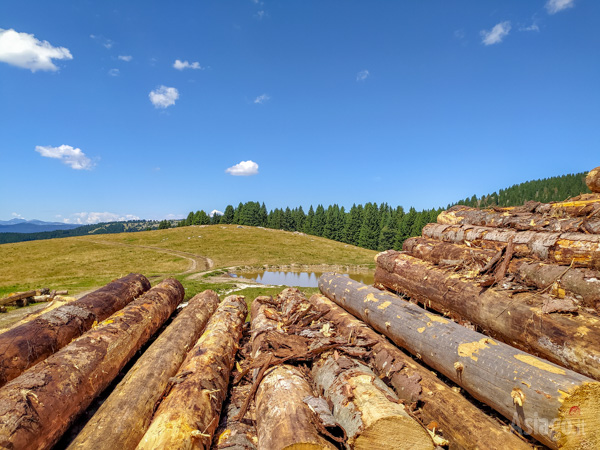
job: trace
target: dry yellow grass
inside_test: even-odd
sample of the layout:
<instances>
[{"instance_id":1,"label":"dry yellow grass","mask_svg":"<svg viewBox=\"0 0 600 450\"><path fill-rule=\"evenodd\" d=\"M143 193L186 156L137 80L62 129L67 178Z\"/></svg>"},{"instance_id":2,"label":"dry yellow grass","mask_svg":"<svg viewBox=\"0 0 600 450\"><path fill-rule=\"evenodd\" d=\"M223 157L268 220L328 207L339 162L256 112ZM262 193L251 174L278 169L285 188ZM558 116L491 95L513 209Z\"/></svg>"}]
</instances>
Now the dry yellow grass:
<instances>
[{"instance_id":1,"label":"dry yellow grass","mask_svg":"<svg viewBox=\"0 0 600 450\"><path fill-rule=\"evenodd\" d=\"M317 237L275 230L246 227L213 225L184 227L173 229L110 235L98 235L0 245L0 294L47 286L53 288L69 289L75 293L98 286L130 272L140 272L147 276L163 277L169 275L180 275L191 268L192 261L184 257L200 260L205 256L214 262L214 269L237 266L287 265L291 264L312 265L323 264L334 265L374 265L373 258L376 252ZM171 251L187 252L182 255L167 253Z\"/></svg>"}]
</instances>

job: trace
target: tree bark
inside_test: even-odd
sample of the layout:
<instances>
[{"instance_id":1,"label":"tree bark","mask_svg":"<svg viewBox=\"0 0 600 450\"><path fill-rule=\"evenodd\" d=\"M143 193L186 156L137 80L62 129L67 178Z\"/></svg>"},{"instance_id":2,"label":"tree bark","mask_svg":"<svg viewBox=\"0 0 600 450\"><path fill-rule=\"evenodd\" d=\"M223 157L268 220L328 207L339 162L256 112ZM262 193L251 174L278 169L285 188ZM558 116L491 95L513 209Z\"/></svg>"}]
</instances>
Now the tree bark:
<instances>
[{"instance_id":1,"label":"tree bark","mask_svg":"<svg viewBox=\"0 0 600 450\"><path fill-rule=\"evenodd\" d=\"M575 217L596 215L600 209L600 195L597 193L583 194L569 199L563 202L552 202L548 203L528 202L525 205L516 207L497 207L492 209L501 212L506 212L527 210L541 214L549 214L554 217Z\"/></svg>"},{"instance_id":2,"label":"tree bark","mask_svg":"<svg viewBox=\"0 0 600 450\"><path fill-rule=\"evenodd\" d=\"M140 274L130 274L125 277L114 281L99 289L75 301L69 303L44 314L35 319L0 334L0 386L20 375L23 371L51 355L91 328L94 324L102 321L129 303L150 288L150 284L146 277Z\"/></svg>"},{"instance_id":3,"label":"tree bark","mask_svg":"<svg viewBox=\"0 0 600 450\"><path fill-rule=\"evenodd\" d=\"M232 295L226 298L219 306L209 321L204 332L188 355L179 370L168 394L161 403L148 429L137 447L139 449L148 449L165 448L171 449L210 448L213 435L218 426L221 407L228 391L229 377L234 361L247 312L245 297Z\"/></svg>"},{"instance_id":4,"label":"tree bark","mask_svg":"<svg viewBox=\"0 0 600 450\"><path fill-rule=\"evenodd\" d=\"M333 405L334 416L347 433L348 443L353 449L433 449L434 445L428 432L414 419L407 413L404 405L398 402L396 395L368 367L354 359L343 356L335 359L332 352L328 352L313 363L312 372L315 383L324 395Z\"/></svg>"},{"instance_id":5,"label":"tree bark","mask_svg":"<svg viewBox=\"0 0 600 450\"><path fill-rule=\"evenodd\" d=\"M589 378L533 356L459 325L440 316L428 312L389 293L379 291L375 288L363 285L340 275L326 274L319 279L319 288L325 295L424 361L427 365L440 372L462 387L479 400L485 403L521 427L542 443L553 448L598 448L600 444L600 384Z\"/></svg>"},{"instance_id":6,"label":"tree bark","mask_svg":"<svg viewBox=\"0 0 600 450\"><path fill-rule=\"evenodd\" d=\"M324 318L333 323L338 333L346 336L350 340L357 337L376 342L371 348L372 353L368 360L369 365L375 368L379 376L391 384L399 398L406 403L420 402L421 417L425 426L435 421L443 434L450 442L450 448L474 448L494 450L515 449L532 449L529 445L510 431L508 427L502 426L440 380L434 373L417 363L382 336L324 296L316 294L309 301L321 311L328 311Z\"/></svg>"},{"instance_id":7,"label":"tree bark","mask_svg":"<svg viewBox=\"0 0 600 450\"><path fill-rule=\"evenodd\" d=\"M0 448L46 449L55 444L79 413L83 412L96 396L106 388L128 361L159 328L172 313L184 296L184 289L177 280L167 279L53 355L5 385L0 391Z\"/></svg>"},{"instance_id":8,"label":"tree bark","mask_svg":"<svg viewBox=\"0 0 600 450\"><path fill-rule=\"evenodd\" d=\"M430 308L445 314L457 314L461 317L480 326L484 332L513 346L595 379L600 379L600 322L594 314L580 312L577 316L542 313L543 296L529 293L517 294L511 298L508 292L495 289L483 289L474 281L459 273L448 272L408 255L392 251L379 254L378 259L395 259L395 267L393 273L378 267L375 274L375 286L389 289L404 294Z\"/></svg>"},{"instance_id":9,"label":"tree bark","mask_svg":"<svg viewBox=\"0 0 600 450\"><path fill-rule=\"evenodd\" d=\"M580 232L596 234L600 234L600 217L595 216L588 219L584 217L571 217L563 218L531 212L524 212L515 210L500 212L493 209L479 209L458 205L438 214L437 223L447 225L470 225L499 228L510 228L523 231L569 232Z\"/></svg>"},{"instance_id":10,"label":"tree bark","mask_svg":"<svg viewBox=\"0 0 600 450\"><path fill-rule=\"evenodd\" d=\"M558 280L561 287L568 292L580 296L583 306L600 309L600 272L596 270L583 268L567 268L557 265L518 259L513 259L509 266L508 272L517 275L517 280L528 286L546 289ZM489 261L494 255L496 251L470 247L465 245L443 242L425 238L409 238L404 243L403 250L407 251L411 256L437 265L464 264L469 268L474 262L477 267ZM395 264L395 258L388 258L382 257L377 264L389 272L393 272Z\"/></svg>"},{"instance_id":11,"label":"tree bark","mask_svg":"<svg viewBox=\"0 0 600 450\"><path fill-rule=\"evenodd\" d=\"M526 231L520 232L509 230L486 227L480 227L468 225L451 225L429 224L423 228L422 235L426 237L442 241L462 244L466 241L479 247L497 249L499 244L506 244L511 237L513 237L515 255L519 257L531 257L538 260L550 262L562 265L573 265L577 267L585 267L600 268L600 235L592 235L580 233L557 233Z\"/></svg>"},{"instance_id":12,"label":"tree bark","mask_svg":"<svg viewBox=\"0 0 600 450\"><path fill-rule=\"evenodd\" d=\"M160 335L158 339L147 349L70 445L69 449L99 449L112 450L116 448L123 450L135 449L149 426L153 413L168 385L170 377L175 376L189 350L199 338L209 319L219 305L219 298L214 291L208 290L193 297L172 322Z\"/></svg>"}]
</instances>

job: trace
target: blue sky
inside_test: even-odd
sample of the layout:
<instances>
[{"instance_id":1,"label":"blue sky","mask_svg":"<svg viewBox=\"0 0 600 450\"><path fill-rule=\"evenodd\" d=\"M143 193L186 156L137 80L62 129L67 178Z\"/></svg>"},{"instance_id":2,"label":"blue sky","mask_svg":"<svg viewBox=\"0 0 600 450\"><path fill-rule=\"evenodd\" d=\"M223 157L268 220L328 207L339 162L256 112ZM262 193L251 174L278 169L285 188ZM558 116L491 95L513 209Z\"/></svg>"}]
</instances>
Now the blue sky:
<instances>
[{"instance_id":1,"label":"blue sky","mask_svg":"<svg viewBox=\"0 0 600 450\"><path fill-rule=\"evenodd\" d=\"M53 221L89 222L134 217L153 219L185 216L191 210L223 210L227 204L263 200L268 208L375 202L420 209L442 206L474 194L481 195L527 180L590 170L600 164L600 2L595 0L381 1L101 1L1 1L0 7L0 220L20 217Z\"/></svg>"}]
</instances>

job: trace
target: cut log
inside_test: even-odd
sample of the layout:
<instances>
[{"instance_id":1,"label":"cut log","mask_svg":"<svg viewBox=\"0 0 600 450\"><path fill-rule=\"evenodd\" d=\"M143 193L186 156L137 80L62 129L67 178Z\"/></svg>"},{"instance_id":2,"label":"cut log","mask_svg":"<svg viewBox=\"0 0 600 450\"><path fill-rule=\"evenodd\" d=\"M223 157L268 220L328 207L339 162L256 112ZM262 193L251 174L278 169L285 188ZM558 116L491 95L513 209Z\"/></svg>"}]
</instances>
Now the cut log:
<instances>
[{"instance_id":1,"label":"cut log","mask_svg":"<svg viewBox=\"0 0 600 450\"><path fill-rule=\"evenodd\" d=\"M143 354L70 445L68 449L102 449L111 450L117 448L124 450L135 449L148 428L155 409L167 387L171 377L175 376L189 350L197 341L211 316L219 305L219 298L213 290L207 290L191 299L186 307L182 309L170 325L161 333L159 337Z\"/></svg>"},{"instance_id":2,"label":"cut log","mask_svg":"<svg viewBox=\"0 0 600 450\"><path fill-rule=\"evenodd\" d=\"M0 334L0 386L20 375L23 371L46 358L66 345L92 327L94 323L100 322L122 308L151 287L146 277L140 274L130 274L125 277L114 281L99 289L73 302L55 309L40 316L35 319Z\"/></svg>"},{"instance_id":3,"label":"cut log","mask_svg":"<svg viewBox=\"0 0 600 450\"><path fill-rule=\"evenodd\" d=\"M596 168L590 171L586 177L586 183L589 189L594 193L600 193L600 167L596 167Z\"/></svg>"},{"instance_id":4,"label":"cut log","mask_svg":"<svg viewBox=\"0 0 600 450\"><path fill-rule=\"evenodd\" d=\"M30 291L16 293L0 299L0 305L3 305L15 302L19 300L26 299L35 296L37 292L36 290L32 290Z\"/></svg>"},{"instance_id":5,"label":"cut log","mask_svg":"<svg viewBox=\"0 0 600 450\"><path fill-rule=\"evenodd\" d=\"M315 425L318 421L314 413L304 401L304 399L315 395L306 374L292 365L281 365L267 370L262 380L257 379L258 371L253 378L259 383L255 398L257 423L258 448L268 450L277 450L297 448L318 449L335 449L335 447L320 434ZM280 308L291 314L293 306L307 300L298 290L286 289L274 300L270 298L257 298L252 304L252 357L255 361L269 351L268 333L283 333L277 321L269 318L279 314Z\"/></svg>"},{"instance_id":6,"label":"cut log","mask_svg":"<svg viewBox=\"0 0 600 450\"><path fill-rule=\"evenodd\" d=\"M590 217L597 214L600 209L600 195L597 193L584 194L574 197L562 202L539 203L535 202L527 202L525 205L516 207L497 207L493 209L500 212L513 211L520 211L527 210L531 212L535 212L541 214L548 214L554 217L573 217L586 216Z\"/></svg>"},{"instance_id":7,"label":"cut log","mask_svg":"<svg viewBox=\"0 0 600 450\"><path fill-rule=\"evenodd\" d=\"M437 224L454 225L470 225L501 228L510 228L522 231L527 231L568 232L600 233L600 217L595 216L588 219L584 217L562 218L531 212L522 212L515 210L501 212L491 209L479 209L458 205L438 214Z\"/></svg>"},{"instance_id":8,"label":"cut log","mask_svg":"<svg viewBox=\"0 0 600 450\"><path fill-rule=\"evenodd\" d=\"M527 231L519 232L512 230L466 225L451 225L429 224L423 227L422 236L442 241L462 244L466 242L485 248L498 249L498 244L506 244L511 237L514 239L515 250L515 256L522 257L531 257L538 260L550 262L562 265L573 265L577 267L585 267L600 268L600 235L594 235L579 233L556 233Z\"/></svg>"},{"instance_id":9,"label":"cut log","mask_svg":"<svg viewBox=\"0 0 600 450\"><path fill-rule=\"evenodd\" d=\"M445 271L417 258L393 251L388 251L378 255L378 259L392 259L396 262L393 273L378 267L375 274L375 286L402 293L426 306L444 314L452 312L482 328L484 332L513 346L595 379L600 379L600 322L595 314L581 312L577 315L542 314L543 296L529 293L517 294L511 298L509 292L491 288L486 290L481 288L477 282L458 273Z\"/></svg>"},{"instance_id":10,"label":"cut log","mask_svg":"<svg viewBox=\"0 0 600 450\"><path fill-rule=\"evenodd\" d=\"M206 449L210 448L214 432L217 428L222 404L227 394L230 374L234 361L247 312L245 297L232 295L226 298L219 306L209 321L204 332L187 356L174 379L168 394L161 403L137 448L144 449L168 448L173 449L193 448Z\"/></svg>"},{"instance_id":11,"label":"cut log","mask_svg":"<svg viewBox=\"0 0 600 450\"><path fill-rule=\"evenodd\" d=\"M266 373L259 386L255 396L257 423L258 448L267 450L300 449L335 449L336 447L319 434L315 426L317 420L314 413L304 401L308 397L314 397L314 393L305 374L296 367L289 365L280 365L270 369Z\"/></svg>"},{"instance_id":12,"label":"cut log","mask_svg":"<svg viewBox=\"0 0 600 450\"><path fill-rule=\"evenodd\" d=\"M387 293L335 274L325 274L319 278L319 288L326 296L391 339L398 345L408 350L434 369L440 372L462 387L477 399L487 404L544 444L553 448L598 448L600 444L600 383L589 378L526 353L455 323Z\"/></svg>"},{"instance_id":13,"label":"cut log","mask_svg":"<svg viewBox=\"0 0 600 450\"><path fill-rule=\"evenodd\" d=\"M236 450L256 450L256 446L258 441L255 426L251 425L245 421L236 420L239 412L245 398L249 395L251 387L250 382L245 384L232 387L230 390L230 397L223 407L222 419L213 442L212 449L217 450L221 449Z\"/></svg>"},{"instance_id":14,"label":"cut log","mask_svg":"<svg viewBox=\"0 0 600 450\"><path fill-rule=\"evenodd\" d=\"M160 327L172 313L184 296L184 289L177 280L167 279L59 351L4 386L0 391L0 448L29 449L46 449L55 444L79 413L83 412L96 396L106 388L128 361Z\"/></svg>"},{"instance_id":15,"label":"cut log","mask_svg":"<svg viewBox=\"0 0 600 450\"><path fill-rule=\"evenodd\" d=\"M546 289L554 283L558 281L564 290L581 297L582 304L587 307L600 309L600 272L592 269L575 268L518 259L513 259L510 264L508 272L516 275L518 280L524 284L542 289ZM474 264L478 266L490 260L496 252L491 250L469 247L465 245L448 243L425 238L411 238L404 241L403 250L408 251L410 255L422 260L438 265L445 266L450 261L470 267ZM380 258L380 266L390 272L394 272L395 258Z\"/></svg>"},{"instance_id":16,"label":"cut log","mask_svg":"<svg viewBox=\"0 0 600 450\"><path fill-rule=\"evenodd\" d=\"M324 318L333 323L337 331L350 340L358 338L376 342L372 347L368 363L374 367L380 377L386 379L391 384L399 398L406 404L421 402L420 410L424 424L437 423L444 436L451 442L451 448L476 448L493 450L516 449L527 449L531 447L505 427L489 417L461 395L453 390L440 380L434 373L420 365L364 323L350 314L323 295L315 294L309 300L320 311L328 311Z\"/></svg>"},{"instance_id":17,"label":"cut log","mask_svg":"<svg viewBox=\"0 0 600 450\"><path fill-rule=\"evenodd\" d=\"M366 366L356 360L344 356L335 358L333 352L328 352L313 364L312 372L315 383L327 400L333 403L333 415L347 433L348 443L353 449L434 449L433 441L425 428L409 415L403 404L399 402L393 391Z\"/></svg>"}]
</instances>

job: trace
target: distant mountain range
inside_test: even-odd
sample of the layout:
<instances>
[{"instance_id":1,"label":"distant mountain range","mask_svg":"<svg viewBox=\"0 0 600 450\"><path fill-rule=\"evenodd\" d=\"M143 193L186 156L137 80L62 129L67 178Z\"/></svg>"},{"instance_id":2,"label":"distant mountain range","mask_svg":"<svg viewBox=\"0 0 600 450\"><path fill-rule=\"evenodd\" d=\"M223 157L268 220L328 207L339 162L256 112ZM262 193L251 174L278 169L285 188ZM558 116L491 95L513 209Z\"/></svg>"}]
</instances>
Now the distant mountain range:
<instances>
[{"instance_id":1,"label":"distant mountain range","mask_svg":"<svg viewBox=\"0 0 600 450\"><path fill-rule=\"evenodd\" d=\"M7 221L0 220L0 233L34 233L61 230L69 230L80 227L81 225L56 222L46 222L38 220L28 220L15 218Z\"/></svg>"}]
</instances>

